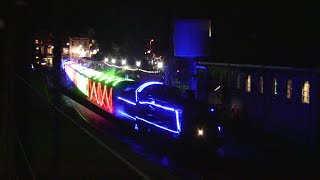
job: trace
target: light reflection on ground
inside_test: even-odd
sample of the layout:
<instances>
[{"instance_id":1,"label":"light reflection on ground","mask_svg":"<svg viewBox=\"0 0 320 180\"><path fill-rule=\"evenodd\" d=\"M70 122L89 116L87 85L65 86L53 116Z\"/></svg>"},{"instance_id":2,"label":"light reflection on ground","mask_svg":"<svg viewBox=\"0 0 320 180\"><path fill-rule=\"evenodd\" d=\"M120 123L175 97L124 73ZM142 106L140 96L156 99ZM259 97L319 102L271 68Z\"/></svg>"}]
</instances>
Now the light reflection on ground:
<instances>
[{"instance_id":1,"label":"light reflection on ground","mask_svg":"<svg viewBox=\"0 0 320 180\"><path fill-rule=\"evenodd\" d=\"M63 96L63 100L67 106L75 109L84 120L92 125L96 128L114 136L120 141L129 145L132 151L136 153L154 163L162 166L166 168L172 172L179 172L183 171L182 169L177 167L177 162L173 158L169 156L170 152L163 152L163 151L168 151L169 147L160 147L162 142L155 143L154 139L142 137L144 136L138 133L140 132L136 132L137 134L129 133L134 131L123 130L115 123L99 115L76 102L66 96ZM197 175L192 175L192 172L184 172L183 174L191 177Z\"/></svg>"}]
</instances>

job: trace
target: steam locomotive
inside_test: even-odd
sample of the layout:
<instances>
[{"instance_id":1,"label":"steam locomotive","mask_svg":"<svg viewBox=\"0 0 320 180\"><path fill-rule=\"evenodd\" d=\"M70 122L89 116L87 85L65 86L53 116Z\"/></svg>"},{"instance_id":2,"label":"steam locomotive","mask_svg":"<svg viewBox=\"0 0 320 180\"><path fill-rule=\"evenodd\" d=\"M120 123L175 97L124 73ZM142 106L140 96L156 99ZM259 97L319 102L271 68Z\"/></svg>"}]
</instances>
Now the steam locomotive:
<instances>
[{"instance_id":1,"label":"steam locomotive","mask_svg":"<svg viewBox=\"0 0 320 180\"><path fill-rule=\"evenodd\" d=\"M176 139L186 142L206 144L220 144L223 140L223 129L220 115L216 108L208 104L198 101L193 98L184 95L180 93L179 89L165 85L163 82L156 81L142 82L136 82L135 80L118 76L109 72L102 72L82 66L75 62L71 61L63 62L63 69L79 90L85 95L88 100L104 110L120 119L127 120L132 126L137 131L161 133Z\"/></svg>"}]
</instances>

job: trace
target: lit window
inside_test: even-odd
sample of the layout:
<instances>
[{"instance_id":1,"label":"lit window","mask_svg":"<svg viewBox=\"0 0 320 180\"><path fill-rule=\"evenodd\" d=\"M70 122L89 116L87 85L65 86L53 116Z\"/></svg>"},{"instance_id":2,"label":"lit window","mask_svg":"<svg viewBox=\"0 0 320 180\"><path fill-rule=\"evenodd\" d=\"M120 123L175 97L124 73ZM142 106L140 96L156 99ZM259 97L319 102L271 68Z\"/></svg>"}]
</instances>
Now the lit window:
<instances>
[{"instance_id":1,"label":"lit window","mask_svg":"<svg viewBox=\"0 0 320 180\"><path fill-rule=\"evenodd\" d=\"M310 85L309 81L305 81L303 85L302 92L302 103L304 103L309 104L310 102Z\"/></svg>"},{"instance_id":2,"label":"lit window","mask_svg":"<svg viewBox=\"0 0 320 180\"><path fill-rule=\"evenodd\" d=\"M238 74L237 77L237 89L240 89L241 88L240 83L240 74Z\"/></svg>"},{"instance_id":3,"label":"lit window","mask_svg":"<svg viewBox=\"0 0 320 180\"><path fill-rule=\"evenodd\" d=\"M212 25L210 20L209 23L209 30L208 28L209 33L209 37L213 36L212 35Z\"/></svg>"},{"instance_id":4,"label":"lit window","mask_svg":"<svg viewBox=\"0 0 320 180\"><path fill-rule=\"evenodd\" d=\"M35 44L38 44L39 42L39 40L37 39L35 39Z\"/></svg>"},{"instance_id":5,"label":"lit window","mask_svg":"<svg viewBox=\"0 0 320 180\"><path fill-rule=\"evenodd\" d=\"M263 76L260 76L259 79L259 91L262 95L264 90L263 87Z\"/></svg>"},{"instance_id":6,"label":"lit window","mask_svg":"<svg viewBox=\"0 0 320 180\"><path fill-rule=\"evenodd\" d=\"M277 95L277 79L275 78L273 78L273 94L276 95Z\"/></svg>"},{"instance_id":7,"label":"lit window","mask_svg":"<svg viewBox=\"0 0 320 180\"><path fill-rule=\"evenodd\" d=\"M290 80L287 80L287 97L286 95L287 99L291 99L292 95L292 80L288 79Z\"/></svg>"},{"instance_id":8,"label":"lit window","mask_svg":"<svg viewBox=\"0 0 320 180\"><path fill-rule=\"evenodd\" d=\"M251 92L251 75L248 75L246 81L246 90L247 92Z\"/></svg>"}]
</instances>

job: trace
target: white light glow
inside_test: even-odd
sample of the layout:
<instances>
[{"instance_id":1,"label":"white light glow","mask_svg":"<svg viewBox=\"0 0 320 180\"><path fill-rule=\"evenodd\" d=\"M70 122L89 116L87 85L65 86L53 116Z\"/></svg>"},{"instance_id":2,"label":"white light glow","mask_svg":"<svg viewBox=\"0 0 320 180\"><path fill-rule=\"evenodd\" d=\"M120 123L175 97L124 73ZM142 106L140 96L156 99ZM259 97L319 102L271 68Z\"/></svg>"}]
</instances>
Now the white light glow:
<instances>
[{"instance_id":1,"label":"white light glow","mask_svg":"<svg viewBox=\"0 0 320 180\"><path fill-rule=\"evenodd\" d=\"M121 62L122 65L125 65L126 64L126 60L124 58Z\"/></svg>"},{"instance_id":2,"label":"white light glow","mask_svg":"<svg viewBox=\"0 0 320 180\"><path fill-rule=\"evenodd\" d=\"M36 50L39 50L39 47L36 47Z\"/></svg>"},{"instance_id":3,"label":"white light glow","mask_svg":"<svg viewBox=\"0 0 320 180\"><path fill-rule=\"evenodd\" d=\"M107 61L110 59L106 58L104 60L105 62L109 62Z\"/></svg>"},{"instance_id":4,"label":"white light glow","mask_svg":"<svg viewBox=\"0 0 320 180\"><path fill-rule=\"evenodd\" d=\"M204 133L202 129L198 129L198 136L203 136Z\"/></svg>"},{"instance_id":5,"label":"white light glow","mask_svg":"<svg viewBox=\"0 0 320 180\"><path fill-rule=\"evenodd\" d=\"M116 63L116 59L113 58L111 61L113 64Z\"/></svg>"},{"instance_id":6,"label":"white light glow","mask_svg":"<svg viewBox=\"0 0 320 180\"><path fill-rule=\"evenodd\" d=\"M151 53L151 50L148 50L147 53Z\"/></svg>"},{"instance_id":7,"label":"white light glow","mask_svg":"<svg viewBox=\"0 0 320 180\"><path fill-rule=\"evenodd\" d=\"M136 66L139 67L141 66L141 62L140 61L136 61Z\"/></svg>"},{"instance_id":8,"label":"white light glow","mask_svg":"<svg viewBox=\"0 0 320 180\"><path fill-rule=\"evenodd\" d=\"M158 68L163 68L163 62L159 62L158 64Z\"/></svg>"}]
</instances>

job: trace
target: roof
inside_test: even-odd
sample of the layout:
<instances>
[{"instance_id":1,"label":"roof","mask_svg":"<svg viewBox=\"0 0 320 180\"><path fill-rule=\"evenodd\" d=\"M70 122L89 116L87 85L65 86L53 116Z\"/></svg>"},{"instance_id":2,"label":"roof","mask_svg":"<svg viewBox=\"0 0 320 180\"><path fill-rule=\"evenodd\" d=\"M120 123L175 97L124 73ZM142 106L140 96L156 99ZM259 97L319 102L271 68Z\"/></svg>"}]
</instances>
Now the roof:
<instances>
[{"instance_id":1,"label":"roof","mask_svg":"<svg viewBox=\"0 0 320 180\"><path fill-rule=\"evenodd\" d=\"M200 65L207 65L224 66L232 67L249 68L258 68L262 69L279 70L293 71L310 72L314 72L319 73L320 71L320 69L318 68L300 68L296 67L278 66L272 66L262 65L244 64L238 64L228 63L224 63L206 62L202 61L197 63Z\"/></svg>"}]
</instances>

